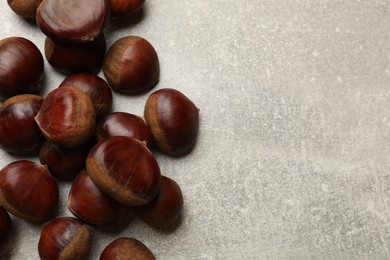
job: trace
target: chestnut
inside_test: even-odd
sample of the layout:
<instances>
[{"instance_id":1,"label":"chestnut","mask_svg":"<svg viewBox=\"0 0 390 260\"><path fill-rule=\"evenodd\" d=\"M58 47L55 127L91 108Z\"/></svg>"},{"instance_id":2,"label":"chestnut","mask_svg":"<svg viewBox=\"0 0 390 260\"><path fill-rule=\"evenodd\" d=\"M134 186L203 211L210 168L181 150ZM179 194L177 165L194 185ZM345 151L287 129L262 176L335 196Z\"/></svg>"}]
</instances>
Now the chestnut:
<instances>
[{"instance_id":1,"label":"chestnut","mask_svg":"<svg viewBox=\"0 0 390 260\"><path fill-rule=\"evenodd\" d=\"M137 12L142 8L145 1L146 0L109 0L111 8L111 14L112 18L115 18L129 16Z\"/></svg>"},{"instance_id":2,"label":"chestnut","mask_svg":"<svg viewBox=\"0 0 390 260\"><path fill-rule=\"evenodd\" d=\"M122 112L115 112L108 115L101 119L98 123L95 131L97 139L101 140L107 137L116 136L125 136L135 138L143 142L148 146L152 143L152 135L149 128L146 123L144 119L136 115L128 113Z\"/></svg>"},{"instance_id":3,"label":"chestnut","mask_svg":"<svg viewBox=\"0 0 390 260\"><path fill-rule=\"evenodd\" d=\"M100 70L105 56L106 46L106 41L104 35L102 34L94 40L84 43L78 43L68 44L58 43L46 36L44 51L45 56L50 65L56 70L64 74L85 73L93 73L97 74Z\"/></svg>"},{"instance_id":4,"label":"chestnut","mask_svg":"<svg viewBox=\"0 0 390 260\"><path fill-rule=\"evenodd\" d=\"M22 94L10 98L5 101L0 109L0 148L8 152L14 153L23 152L33 152L38 150L45 139L38 127L34 119L40 108L43 100L43 98L39 96L30 94Z\"/></svg>"},{"instance_id":5,"label":"chestnut","mask_svg":"<svg viewBox=\"0 0 390 260\"><path fill-rule=\"evenodd\" d=\"M10 213L20 218L30 221L36 222L48 219L53 213L58 203L59 197L59 193L57 185L45 166L26 160L19 160L6 165L3 169L0 170L0 204Z\"/></svg>"},{"instance_id":6,"label":"chestnut","mask_svg":"<svg viewBox=\"0 0 390 260\"><path fill-rule=\"evenodd\" d=\"M0 41L0 101L3 101L8 98L20 94L38 94L41 90L41 82L43 78L44 64L43 56L37 46L29 40L19 37L9 37L11 38L6 38Z\"/></svg>"},{"instance_id":7,"label":"chestnut","mask_svg":"<svg viewBox=\"0 0 390 260\"><path fill-rule=\"evenodd\" d=\"M157 193L160 187L160 169L155 159L144 143L136 139L122 136L113 136L105 139L97 143L92 149L87 158L86 166L88 174L98 188L119 202L129 206L135 206L145 204L152 200Z\"/></svg>"},{"instance_id":8,"label":"chestnut","mask_svg":"<svg viewBox=\"0 0 390 260\"><path fill-rule=\"evenodd\" d=\"M35 19L36 15L36 12L38 7L42 1L43 0L7 0L7 2L10 8L18 15L24 18L29 19Z\"/></svg>"},{"instance_id":9,"label":"chestnut","mask_svg":"<svg viewBox=\"0 0 390 260\"><path fill-rule=\"evenodd\" d=\"M85 225L75 218L67 217L61 217L52 220L46 223L42 227L40 237L38 244L38 252L41 260L50 260L55 259L64 260L68 259L77 260L84 260L88 254L90 245L90 233Z\"/></svg>"},{"instance_id":10,"label":"chestnut","mask_svg":"<svg viewBox=\"0 0 390 260\"><path fill-rule=\"evenodd\" d=\"M85 169L76 177L72 185L68 198L68 208L74 215L86 223L92 225L107 225L116 222L119 218L122 205L110 197L99 190L90 178Z\"/></svg>"},{"instance_id":11,"label":"chestnut","mask_svg":"<svg viewBox=\"0 0 390 260\"><path fill-rule=\"evenodd\" d=\"M10 233L12 223L10 217L8 213L4 208L0 206L0 254L2 249L6 244L6 243L8 240Z\"/></svg>"},{"instance_id":12,"label":"chestnut","mask_svg":"<svg viewBox=\"0 0 390 260\"><path fill-rule=\"evenodd\" d=\"M37 10L36 17L37 24L43 33L58 43L76 43L92 41L100 35L104 29L110 17L110 6L107 0L66 0L43 0Z\"/></svg>"},{"instance_id":13,"label":"chestnut","mask_svg":"<svg viewBox=\"0 0 390 260\"><path fill-rule=\"evenodd\" d=\"M171 156L182 156L188 154L193 148L196 142L199 125L199 110L191 100L182 93L173 89L166 88L153 92L148 98L145 105L144 116L146 121L149 126L157 146L163 152Z\"/></svg>"},{"instance_id":14,"label":"chestnut","mask_svg":"<svg viewBox=\"0 0 390 260\"><path fill-rule=\"evenodd\" d=\"M133 238L122 237L117 239L113 241L108 245L106 247L103 251L100 257L100 260L124 260L128 259L149 260L154 260L156 259L154 255L147 246L138 240Z\"/></svg>"},{"instance_id":15,"label":"chestnut","mask_svg":"<svg viewBox=\"0 0 390 260\"><path fill-rule=\"evenodd\" d=\"M111 112L112 107L113 99L112 93L110 88L106 81L99 77L93 74L83 73L85 74L74 74L68 77L61 83L59 87L70 86L76 87L80 89L86 93L90 98L94 106L97 119L100 118Z\"/></svg>"},{"instance_id":16,"label":"chestnut","mask_svg":"<svg viewBox=\"0 0 390 260\"><path fill-rule=\"evenodd\" d=\"M51 174L58 178L65 179L73 178L79 174L85 167L85 162L88 154L90 150L95 143L91 141L83 145L70 148L65 148L58 146L54 144L49 141L45 141L40 150L39 159L42 164L47 166Z\"/></svg>"},{"instance_id":17,"label":"chestnut","mask_svg":"<svg viewBox=\"0 0 390 260\"><path fill-rule=\"evenodd\" d=\"M133 207L134 214L140 219L146 223L154 227L159 228L163 228L168 227L176 221L180 215L183 205L183 196L179 185L173 180L165 176L161 176L161 184L160 191L152 201L147 204L137 207Z\"/></svg>"},{"instance_id":18,"label":"chestnut","mask_svg":"<svg viewBox=\"0 0 390 260\"><path fill-rule=\"evenodd\" d=\"M66 148L79 146L89 141L93 134L95 127L96 121L94 108L91 100L83 91L75 87L68 86L55 89L46 96L35 119L41 131L48 140L57 145Z\"/></svg>"},{"instance_id":19,"label":"chestnut","mask_svg":"<svg viewBox=\"0 0 390 260\"><path fill-rule=\"evenodd\" d=\"M159 64L159 60L156 52L152 45L146 40L140 37L134 36L127 36L116 41L109 49L103 63L103 71L107 81L114 91L124 94L138 94L146 92L156 86L159 80L159 75L160 71Z\"/></svg>"}]
</instances>

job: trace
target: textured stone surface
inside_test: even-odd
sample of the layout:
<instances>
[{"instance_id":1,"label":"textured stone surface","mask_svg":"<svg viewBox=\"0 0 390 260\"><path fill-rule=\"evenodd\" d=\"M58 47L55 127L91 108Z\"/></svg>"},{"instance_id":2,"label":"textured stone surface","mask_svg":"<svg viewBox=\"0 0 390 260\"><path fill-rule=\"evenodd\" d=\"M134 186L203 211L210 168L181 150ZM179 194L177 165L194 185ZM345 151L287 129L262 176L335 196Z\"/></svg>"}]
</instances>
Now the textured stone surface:
<instances>
[{"instance_id":1,"label":"textured stone surface","mask_svg":"<svg viewBox=\"0 0 390 260\"><path fill-rule=\"evenodd\" d=\"M171 87L180 90L193 100L201 110L201 124L198 144L192 154L180 159L172 159L163 155L157 156L163 174L174 178L181 186L184 194L185 204L181 225L173 232L157 231L136 220L120 232L105 232L92 229L93 242L90 259L97 259L104 246L119 236L131 236L143 241L161 259L328 259L333 258L390 259L390 1L330 0L273 0L240 0L189 1L147 0L143 14L138 20L118 21L108 27L106 33L110 44L120 37L133 34L145 37L154 45L160 57L162 73L158 88ZM44 37L36 27L13 14L3 2L0 6L0 38L17 35L31 39L43 50ZM37 259L38 226L15 220L13 259ZM147 95L134 97L115 95L115 110L142 114ZM57 86L63 78L46 63L46 93ZM65 203L70 184L61 181L61 202ZM1 167L15 158L0 151ZM63 205L57 215L72 215Z\"/></svg>"}]
</instances>

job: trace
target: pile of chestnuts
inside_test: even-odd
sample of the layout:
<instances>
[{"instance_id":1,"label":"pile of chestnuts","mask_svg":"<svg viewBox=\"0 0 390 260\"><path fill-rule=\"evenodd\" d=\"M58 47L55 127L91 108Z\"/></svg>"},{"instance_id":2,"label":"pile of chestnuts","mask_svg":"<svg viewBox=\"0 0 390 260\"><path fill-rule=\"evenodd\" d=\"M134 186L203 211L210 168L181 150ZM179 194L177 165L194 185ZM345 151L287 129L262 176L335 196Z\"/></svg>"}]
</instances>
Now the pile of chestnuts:
<instances>
[{"instance_id":1,"label":"pile of chestnuts","mask_svg":"<svg viewBox=\"0 0 390 260\"><path fill-rule=\"evenodd\" d=\"M112 112L113 91L127 95L143 94L152 90L159 82L160 70L158 55L151 43L139 36L129 36L119 39L106 50L105 28L111 19L123 19L137 13L144 4L143 0L8 0L8 4L15 13L27 19L35 19L37 25L46 36L44 44L44 56L33 42L21 37L10 37L0 41L0 103L0 148L9 153L21 156L27 153L39 155L39 163L21 159L5 165L0 171L0 254L9 243L12 232L10 214L26 221L43 224L38 245L38 252L41 259L85 259L89 252L90 238L90 227L111 227L134 215L154 228L170 228L178 221L183 205L183 196L180 186L172 179L162 174L154 153L158 150L172 157L184 156L192 151L197 139L199 124L199 110L191 100L176 89L163 88L151 93L145 104L143 116L122 112ZM100 259L155 259L154 254L141 242L134 238L121 237L111 242L101 254ZM40 96L43 88L44 57L54 69L66 75L62 83L44 97ZM66 205L74 217L56 217L59 200L58 180L69 179L73 181ZM105 79L97 76L102 69Z\"/></svg>"}]
</instances>

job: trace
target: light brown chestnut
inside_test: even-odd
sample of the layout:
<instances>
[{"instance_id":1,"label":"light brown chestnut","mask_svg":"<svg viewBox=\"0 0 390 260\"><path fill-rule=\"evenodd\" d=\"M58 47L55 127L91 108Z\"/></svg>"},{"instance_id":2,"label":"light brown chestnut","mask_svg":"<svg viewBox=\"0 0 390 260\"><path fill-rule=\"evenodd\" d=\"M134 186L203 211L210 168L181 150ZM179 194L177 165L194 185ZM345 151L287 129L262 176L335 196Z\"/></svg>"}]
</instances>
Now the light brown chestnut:
<instances>
[{"instance_id":1,"label":"light brown chestnut","mask_svg":"<svg viewBox=\"0 0 390 260\"><path fill-rule=\"evenodd\" d=\"M97 74L100 70L105 56L106 46L106 41L104 35L102 34L91 42L67 44L58 43L46 36L44 53L47 60L52 67L58 71L65 74L86 73L93 73Z\"/></svg>"},{"instance_id":2,"label":"light brown chestnut","mask_svg":"<svg viewBox=\"0 0 390 260\"><path fill-rule=\"evenodd\" d=\"M154 255L147 246L138 240L133 238L122 237L115 240L108 245L103 251L100 257L100 260L127 260L131 259L144 260L154 260L156 259Z\"/></svg>"},{"instance_id":3,"label":"light brown chestnut","mask_svg":"<svg viewBox=\"0 0 390 260\"><path fill-rule=\"evenodd\" d=\"M112 92L107 82L98 76L93 74L84 73L82 74L74 74L67 77L65 79L60 85L59 87L70 86L76 87L80 89L86 93L90 98L94 106L96 115L97 118L101 118L111 112L113 100Z\"/></svg>"},{"instance_id":4,"label":"light brown chestnut","mask_svg":"<svg viewBox=\"0 0 390 260\"><path fill-rule=\"evenodd\" d=\"M19 37L9 37L11 38L6 38L0 41L0 101L3 101L8 98L20 94L24 94L28 93L33 94L38 94L42 88L41 82L43 78L44 64L43 56L37 46L29 40Z\"/></svg>"},{"instance_id":5,"label":"light brown chestnut","mask_svg":"<svg viewBox=\"0 0 390 260\"><path fill-rule=\"evenodd\" d=\"M12 223L10 217L8 213L4 208L0 206L0 256L4 246L5 246L8 241L8 239L10 235Z\"/></svg>"},{"instance_id":6,"label":"light brown chestnut","mask_svg":"<svg viewBox=\"0 0 390 260\"><path fill-rule=\"evenodd\" d=\"M18 15L24 18L29 19L35 19L37 10L39 5L42 1L43 0L7 0L7 2L11 9Z\"/></svg>"},{"instance_id":7,"label":"light brown chestnut","mask_svg":"<svg viewBox=\"0 0 390 260\"><path fill-rule=\"evenodd\" d=\"M34 118L37 114L41 106L43 99L42 97L36 95L26 94L22 94L10 98L5 101L0 109L0 148L8 152L14 153L27 152L33 152L38 151L41 145L45 139L34 120Z\"/></svg>"},{"instance_id":8,"label":"light brown chestnut","mask_svg":"<svg viewBox=\"0 0 390 260\"><path fill-rule=\"evenodd\" d=\"M30 221L36 222L48 219L53 213L58 203L59 198L59 194L57 185L45 166L26 160L20 160L9 164L0 170L0 204L10 213L20 218Z\"/></svg>"},{"instance_id":9,"label":"light brown chestnut","mask_svg":"<svg viewBox=\"0 0 390 260\"><path fill-rule=\"evenodd\" d=\"M120 216L122 205L107 195L100 191L92 181L85 170L76 177L72 185L68 198L68 208L74 215L89 225L108 225L117 221Z\"/></svg>"},{"instance_id":10,"label":"light brown chestnut","mask_svg":"<svg viewBox=\"0 0 390 260\"><path fill-rule=\"evenodd\" d=\"M137 12L142 8L145 1L146 0L110 0L111 12L112 19L113 18L117 18L122 17L129 16Z\"/></svg>"},{"instance_id":11,"label":"light brown chestnut","mask_svg":"<svg viewBox=\"0 0 390 260\"><path fill-rule=\"evenodd\" d=\"M138 94L146 92L156 86L159 80L159 75L160 71L159 64L159 60L156 52L153 46L146 40L140 37L134 36L127 36L118 40L109 48L103 64L103 71L107 81L114 91L124 94Z\"/></svg>"},{"instance_id":12,"label":"light brown chestnut","mask_svg":"<svg viewBox=\"0 0 390 260\"><path fill-rule=\"evenodd\" d=\"M93 134L95 128L96 120L95 111L92 103L88 95L78 88L69 86L55 89L46 96L38 113L35 119L41 131L49 141L59 146L67 148L72 147L79 146L89 141Z\"/></svg>"},{"instance_id":13,"label":"light brown chestnut","mask_svg":"<svg viewBox=\"0 0 390 260\"><path fill-rule=\"evenodd\" d=\"M86 166L88 174L98 188L119 202L126 205L131 206L142 205L147 203L153 199L157 193L160 187L160 169L155 159L144 143L136 139L122 136L115 136L104 139L94 146L88 156Z\"/></svg>"},{"instance_id":14,"label":"light brown chestnut","mask_svg":"<svg viewBox=\"0 0 390 260\"><path fill-rule=\"evenodd\" d=\"M147 204L132 208L136 216L146 223L154 227L159 228L163 228L168 227L174 223L179 217L183 206L183 196L179 185L173 180L167 177L163 176L161 178L161 185L160 190L156 197L152 201Z\"/></svg>"},{"instance_id":15,"label":"light brown chestnut","mask_svg":"<svg viewBox=\"0 0 390 260\"><path fill-rule=\"evenodd\" d=\"M153 92L148 98L145 105L144 116L146 121L150 128L155 141L159 149L170 156L182 156L188 154L193 148L196 142L199 125L199 110L191 100L182 93L173 89L166 88Z\"/></svg>"},{"instance_id":16,"label":"light brown chestnut","mask_svg":"<svg viewBox=\"0 0 390 260\"><path fill-rule=\"evenodd\" d=\"M76 43L92 41L100 35L104 29L110 17L110 6L108 0L66 0L43 0L37 9L36 20L37 24L45 35L59 43Z\"/></svg>"},{"instance_id":17,"label":"light brown chestnut","mask_svg":"<svg viewBox=\"0 0 390 260\"><path fill-rule=\"evenodd\" d=\"M90 234L86 226L82 224L79 220L69 217L61 217L52 220L42 226L41 234L38 245L38 252L41 260L51 260L55 259L62 260L66 260L70 259L75 260L85 260L88 254L90 245Z\"/></svg>"}]
</instances>

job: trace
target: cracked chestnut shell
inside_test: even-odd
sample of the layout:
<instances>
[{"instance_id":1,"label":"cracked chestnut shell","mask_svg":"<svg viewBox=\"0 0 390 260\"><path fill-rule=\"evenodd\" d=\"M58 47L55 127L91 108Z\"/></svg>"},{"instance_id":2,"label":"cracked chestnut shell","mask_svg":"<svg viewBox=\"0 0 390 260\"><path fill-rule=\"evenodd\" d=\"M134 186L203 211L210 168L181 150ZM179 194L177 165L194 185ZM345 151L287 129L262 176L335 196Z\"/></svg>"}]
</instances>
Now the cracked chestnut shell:
<instances>
[{"instance_id":1,"label":"cracked chestnut shell","mask_svg":"<svg viewBox=\"0 0 390 260\"><path fill-rule=\"evenodd\" d=\"M43 0L7 0L7 2L11 9L18 15L24 18L29 19L35 19L36 15L36 10L37 12L38 7L42 1Z\"/></svg>"},{"instance_id":2,"label":"cracked chestnut shell","mask_svg":"<svg viewBox=\"0 0 390 260\"><path fill-rule=\"evenodd\" d=\"M35 44L25 38L17 37L9 37L11 38L6 38L0 41L0 101L3 101L8 98L20 94L24 94L28 93L37 94L41 91L41 82L43 77L44 67L44 62L42 54Z\"/></svg>"},{"instance_id":3,"label":"cracked chestnut shell","mask_svg":"<svg viewBox=\"0 0 390 260\"><path fill-rule=\"evenodd\" d=\"M84 73L82 74L74 74L69 76L61 83L59 87L70 86L76 87L80 89L86 93L90 98L94 106L97 119L100 118L111 112L113 100L112 92L107 82L98 76L93 74Z\"/></svg>"},{"instance_id":4,"label":"cracked chestnut shell","mask_svg":"<svg viewBox=\"0 0 390 260\"><path fill-rule=\"evenodd\" d=\"M93 134L96 120L94 107L88 95L78 88L68 86L55 89L46 96L35 119L41 131L48 140L57 145L66 148L79 146L89 141Z\"/></svg>"},{"instance_id":5,"label":"cracked chestnut shell","mask_svg":"<svg viewBox=\"0 0 390 260\"><path fill-rule=\"evenodd\" d=\"M117 239L113 241L108 245L106 247L103 251L100 257L100 260L120 260L129 259L150 260L154 260L156 259L154 255L149 248L137 239L131 238L122 237Z\"/></svg>"},{"instance_id":6,"label":"cracked chestnut shell","mask_svg":"<svg viewBox=\"0 0 390 260\"><path fill-rule=\"evenodd\" d=\"M24 94L22 95L18 95L10 98L5 101L0 109L0 148L8 152L14 153L23 152L33 152L38 150L45 139L38 127L34 119L38 112L42 104L43 98L39 96L28 94Z\"/></svg>"},{"instance_id":7,"label":"cracked chestnut shell","mask_svg":"<svg viewBox=\"0 0 390 260\"><path fill-rule=\"evenodd\" d=\"M107 81L114 91L124 94L138 94L146 92L156 86L159 80L159 75L160 71L159 64L159 60L156 52L153 46L146 40L140 37L134 36L127 36L116 41L109 49L103 63L103 71Z\"/></svg>"},{"instance_id":8,"label":"cracked chestnut shell","mask_svg":"<svg viewBox=\"0 0 390 260\"><path fill-rule=\"evenodd\" d=\"M52 215L58 203L59 197L59 193L57 185L55 181L48 171L47 167L27 160L20 160L9 164L0 170L0 203L7 211L16 216L25 220L34 222L46 220Z\"/></svg>"},{"instance_id":9,"label":"cracked chestnut shell","mask_svg":"<svg viewBox=\"0 0 390 260\"><path fill-rule=\"evenodd\" d=\"M42 227L40 238L38 244L38 251L39 255L42 260L50 260L54 259L65 260L69 259L76 260L84 260L89 252L90 240L90 234L86 226L82 224L79 220L69 217L60 217L44 224Z\"/></svg>"},{"instance_id":10,"label":"cracked chestnut shell","mask_svg":"<svg viewBox=\"0 0 390 260\"><path fill-rule=\"evenodd\" d=\"M131 206L142 205L147 203L153 199L157 193L160 187L160 170L157 162L151 152L147 149L146 145L137 139L121 136L115 136L103 140L94 146L88 156L86 166L88 174L98 188L119 202L126 205Z\"/></svg>"},{"instance_id":11,"label":"cracked chestnut shell","mask_svg":"<svg viewBox=\"0 0 390 260\"><path fill-rule=\"evenodd\" d=\"M36 15L36 20L37 24L43 33L50 38L59 43L73 43L88 42L98 37L104 29L110 17L110 6L107 0L66 0L43 0L38 9Z\"/></svg>"},{"instance_id":12,"label":"cracked chestnut shell","mask_svg":"<svg viewBox=\"0 0 390 260\"><path fill-rule=\"evenodd\" d=\"M148 98L145 105L144 117L151 131L158 148L165 153L171 156L182 156L188 154L193 148L196 142L199 125L199 110L191 100L182 93L173 89L166 88L153 92Z\"/></svg>"},{"instance_id":13,"label":"cracked chestnut shell","mask_svg":"<svg viewBox=\"0 0 390 260\"><path fill-rule=\"evenodd\" d=\"M0 206L0 255L1 253L2 247L5 246L10 234L11 228L12 223L10 217L8 213L4 208Z\"/></svg>"},{"instance_id":14,"label":"cracked chestnut shell","mask_svg":"<svg viewBox=\"0 0 390 260\"><path fill-rule=\"evenodd\" d=\"M105 56L106 46L106 41L104 35L102 34L91 42L67 44L58 43L46 36L44 53L47 60L52 67L58 71L65 74L86 73L92 73L97 74L100 70Z\"/></svg>"},{"instance_id":15,"label":"cracked chestnut shell","mask_svg":"<svg viewBox=\"0 0 390 260\"><path fill-rule=\"evenodd\" d=\"M142 8L145 1L146 0L109 0L111 8L111 16L114 18L129 16L136 13L137 12Z\"/></svg>"}]
</instances>

